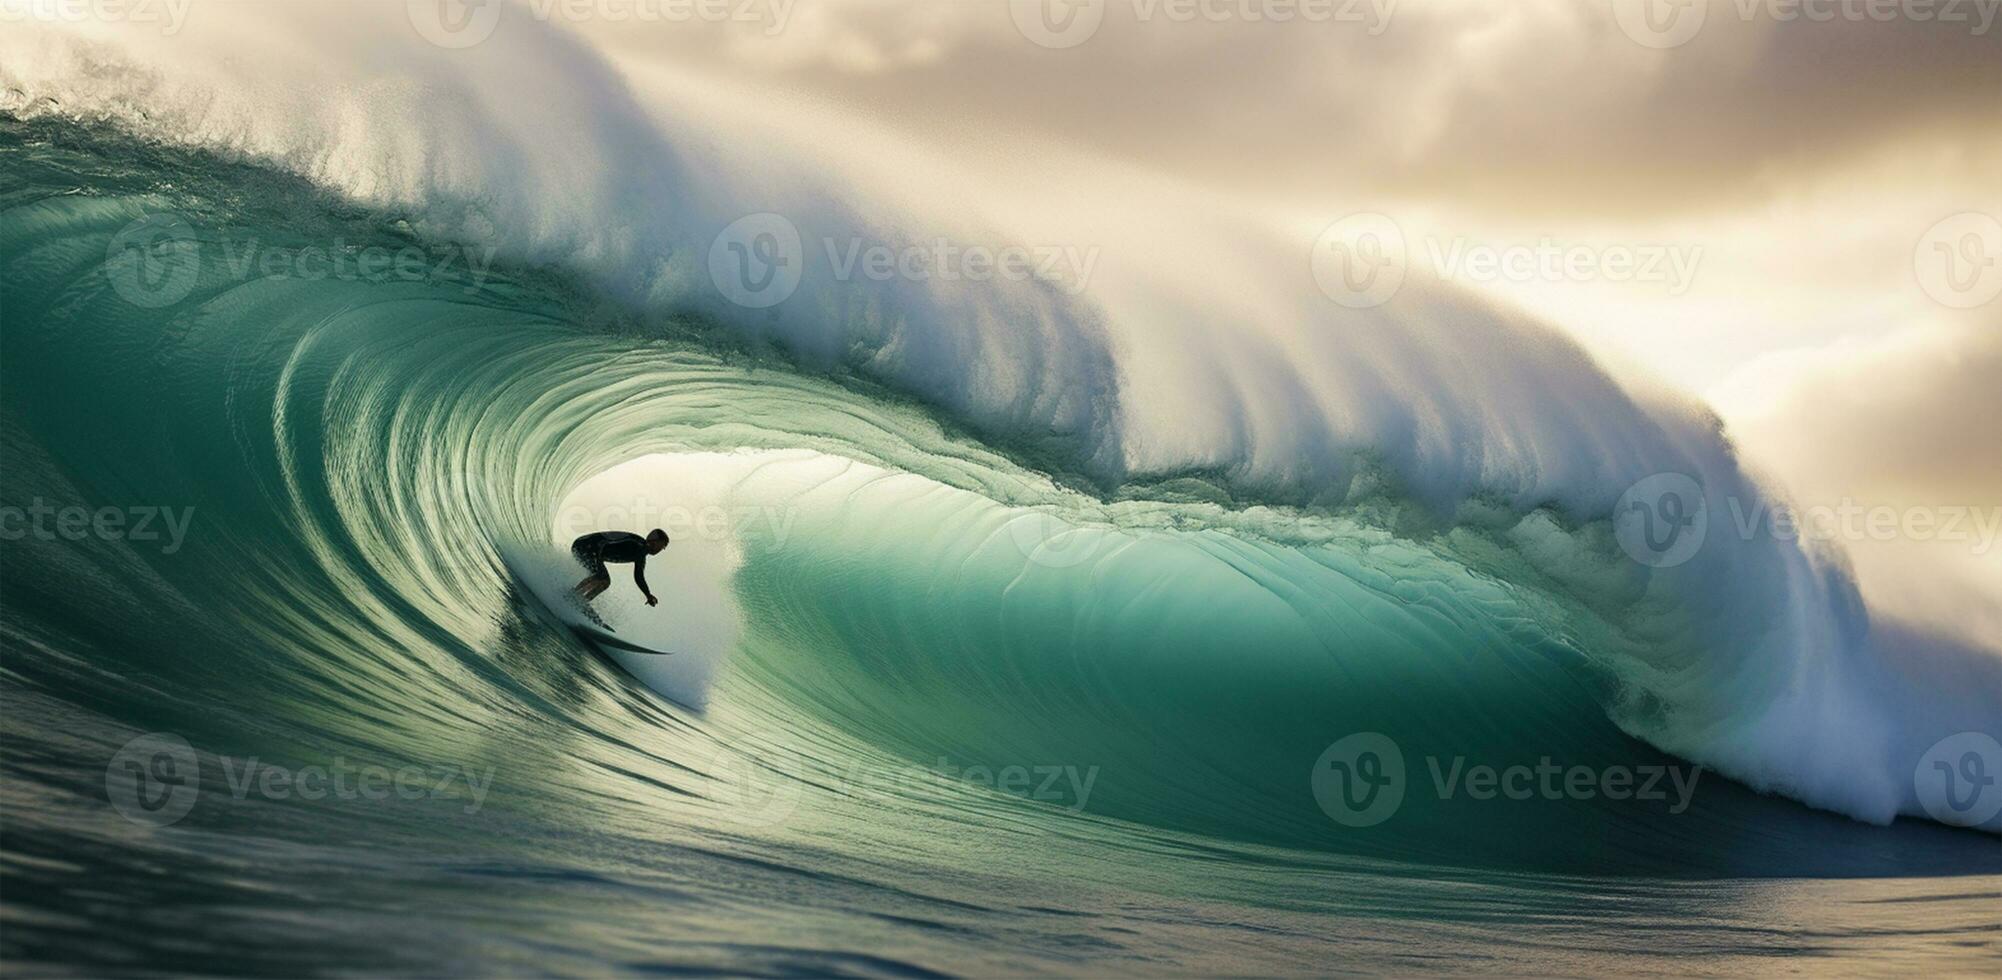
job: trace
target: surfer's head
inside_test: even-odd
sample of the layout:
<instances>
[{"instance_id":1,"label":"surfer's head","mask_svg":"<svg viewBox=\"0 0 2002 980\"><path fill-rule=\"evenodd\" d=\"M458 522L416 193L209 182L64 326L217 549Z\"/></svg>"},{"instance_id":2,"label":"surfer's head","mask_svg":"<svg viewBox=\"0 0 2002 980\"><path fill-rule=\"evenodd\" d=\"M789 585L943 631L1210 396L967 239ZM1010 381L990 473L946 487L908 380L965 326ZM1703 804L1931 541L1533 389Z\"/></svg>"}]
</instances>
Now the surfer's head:
<instances>
[{"instance_id":1,"label":"surfer's head","mask_svg":"<svg viewBox=\"0 0 2002 980\"><path fill-rule=\"evenodd\" d=\"M668 535L664 530L657 528L647 533L646 540L650 554L657 554L667 546L670 540Z\"/></svg>"}]
</instances>

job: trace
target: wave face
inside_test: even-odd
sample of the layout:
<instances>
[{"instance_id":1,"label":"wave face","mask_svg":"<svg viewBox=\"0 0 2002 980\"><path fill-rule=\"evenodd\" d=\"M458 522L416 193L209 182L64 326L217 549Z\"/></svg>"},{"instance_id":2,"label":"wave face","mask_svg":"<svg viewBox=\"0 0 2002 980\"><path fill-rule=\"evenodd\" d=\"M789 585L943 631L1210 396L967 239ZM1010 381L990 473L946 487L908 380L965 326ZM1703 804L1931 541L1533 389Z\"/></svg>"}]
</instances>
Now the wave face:
<instances>
[{"instance_id":1,"label":"wave face","mask_svg":"<svg viewBox=\"0 0 2002 980\"><path fill-rule=\"evenodd\" d=\"M7 838L10 960L201 968L248 930L261 937L249 968L310 973L316 949L364 966L452 971L496 953L547 971L604 966L876 972L985 967L1141 967L1197 936L1217 969L1309 962L1359 907L1397 923L1459 921L1499 945L1524 924L1492 913L1498 890L1560 915L1606 893L1561 876L1635 881L1640 933L1693 903L1765 909L1756 879L2002 872L1991 838L1893 818L1925 814L1912 778L1929 746L1960 731L2002 731L2002 671L1990 657L1874 627L1839 565L1784 544L1719 534L1685 565L1653 569L1624 557L1612 521L1623 488L1655 471L1693 474L1713 513L1760 496L1702 412L1622 389L1566 341L1443 292L1413 307L1432 321L1341 321L1266 291L1256 329L1201 334L1138 275L1094 293L837 282L765 316L729 306L691 266L733 216L777 206L732 160L698 158L697 124L639 109L605 68L555 33L526 31L498 47L550 96L519 117L500 112L482 62L307 99L295 74L233 104L218 61L197 72L114 38L56 38L0 62L0 272L6 287L0 370L7 503L162 508L189 516L173 541L26 535L5 547ZM677 660L599 656L551 615L571 502L619 498L716 510L717 530L683 532L659 579ZM106 807L106 761L145 732L172 732L193 747L200 798L183 820L151 827ZM411 797L309 799L240 779L246 759L294 771L347 764L487 776ZM1341 821L1325 753L1358 734L1394 745L1407 774L1394 814L1368 827ZM1658 803L1573 792L1477 797L1462 775L1543 764L1665 774ZM892 223L857 195L790 189L809 233ZM349 113L396 83L415 86L409 133ZM423 929L385 913L416 896L466 911ZM1180 364L1131 353L1146 328L1200 353ZM326 30L329 62L368 32L303 16ZM829 939L796 949L769 940L804 923ZM1044 964L994 951L1049 949ZM101 921L129 927L81 944Z\"/></svg>"}]
</instances>

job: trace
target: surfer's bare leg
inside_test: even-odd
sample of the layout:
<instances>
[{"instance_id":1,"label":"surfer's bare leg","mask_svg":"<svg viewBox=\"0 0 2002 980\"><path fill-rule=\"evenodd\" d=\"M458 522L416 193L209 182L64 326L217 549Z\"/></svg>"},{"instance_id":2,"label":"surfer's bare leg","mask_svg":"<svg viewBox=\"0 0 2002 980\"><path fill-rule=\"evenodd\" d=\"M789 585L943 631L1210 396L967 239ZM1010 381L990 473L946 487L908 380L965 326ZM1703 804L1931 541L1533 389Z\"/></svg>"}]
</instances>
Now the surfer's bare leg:
<instances>
[{"instance_id":1,"label":"surfer's bare leg","mask_svg":"<svg viewBox=\"0 0 2002 980\"><path fill-rule=\"evenodd\" d=\"M574 591L583 602L590 602L609 587L611 583L609 576L592 576L585 579L576 586Z\"/></svg>"}]
</instances>

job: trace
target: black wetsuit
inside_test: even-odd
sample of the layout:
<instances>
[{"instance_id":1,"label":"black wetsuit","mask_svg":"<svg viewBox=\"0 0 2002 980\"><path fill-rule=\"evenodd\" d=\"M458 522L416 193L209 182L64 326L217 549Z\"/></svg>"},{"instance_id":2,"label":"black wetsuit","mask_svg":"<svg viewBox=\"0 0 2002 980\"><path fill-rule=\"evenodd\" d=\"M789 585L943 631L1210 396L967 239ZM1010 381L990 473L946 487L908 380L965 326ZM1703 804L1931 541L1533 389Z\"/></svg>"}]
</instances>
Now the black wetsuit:
<instances>
[{"instance_id":1,"label":"black wetsuit","mask_svg":"<svg viewBox=\"0 0 2002 980\"><path fill-rule=\"evenodd\" d=\"M605 566L606 562L635 564L634 579L643 594L651 595L644 577L644 566L649 553L646 539L640 535L621 531L608 531L583 535L574 541L572 547L573 556L596 578L610 578Z\"/></svg>"}]
</instances>

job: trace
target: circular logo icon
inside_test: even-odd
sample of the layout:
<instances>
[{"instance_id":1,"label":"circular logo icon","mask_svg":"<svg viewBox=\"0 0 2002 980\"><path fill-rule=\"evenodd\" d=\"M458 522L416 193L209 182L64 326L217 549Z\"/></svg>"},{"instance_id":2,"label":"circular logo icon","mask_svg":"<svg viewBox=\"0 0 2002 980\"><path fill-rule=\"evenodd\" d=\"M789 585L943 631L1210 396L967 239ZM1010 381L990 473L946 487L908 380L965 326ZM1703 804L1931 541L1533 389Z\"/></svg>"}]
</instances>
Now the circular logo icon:
<instances>
[{"instance_id":1,"label":"circular logo icon","mask_svg":"<svg viewBox=\"0 0 2002 980\"><path fill-rule=\"evenodd\" d=\"M164 213L147 216L130 223L113 236L107 248L107 274L114 291L125 301L142 308L157 309L179 302L191 292L199 280L201 265L199 245L193 227L178 214Z\"/></svg>"},{"instance_id":2,"label":"circular logo icon","mask_svg":"<svg viewBox=\"0 0 2002 980\"><path fill-rule=\"evenodd\" d=\"M503 0L407 0L407 12L411 24L424 39L436 46L448 49L464 49L480 44L489 38L498 26Z\"/></svg>"},{"instance_id":3,"label":"circular logo icon","mask_svg":"<svg viewBox=\"0 0 2002 980\"><path fill-rule=\"evenodd\" d=\"M1636 43L1655 49L1670 49L1686 44L1700 32L1707 16L1707 0L1611 0L1615 18L1622 31Z\"/></svg>"},{"instance_id":4,"label":"circular logo icon","mask_svg":"<svg viewBox=\"0 0 2002 980\"><path fill-rule=\"evenodd\" d=\"M1111 533L1100 529L1075 527L1054 516L1038 512L1030 512L1011 519L1007 525L1008 534L1016 546L1032 564L1052 568L1074 567L1089 560L1098 552Z\"/></svg>"},{"instance_id":5,"label":"circular logo icon","mask_svg":"<svg viewBox=\"0 0 2002 980\"><path fill-rule=\"evenodd\" d=\"M1992 216L1977 212L1964 212L1946 218L1932 226L1919 242L1914 255L1914 268L1919 282L1928 295L1941 304L1958 309L1969 309L1989 303L2002 293L2002 222Z\"/></svg>"},{"instance_id":6,"label":"circular logo icon","mask_svg":"<svg viewBox=\"0 0 2002 980\"><path fill-rule=\"evenodd\" d=\"M1972 827L1985 825L2002 811L2002 744L1993 736L1980 732L1968 731L1947 737L1934 744L1921 758L1914 771L1914 786L1918 800L1926 813L1936 820L1953 826Z\"/></svg>"},{"instance_id":7,"label":"circular logo icon","mask_svg":"<svg viewBox=\"0 0 2002 980\"><path fill-rule=\"evenodd\" d=\"M105 783L109 801L120 814L137 824L155 827L171 825L188 815L199 795L199 761L191 745L181 736L169 733L151 733L131 739L114 755L106 770Z\"/></svg>"},{"instance_id":8,"label":"circular logo icon","mask_svg":"<svg viewBox=\"0 0 2002 980\"><path fill-rule=\"evenodd\" d=\"M720 292L733 303L748 308L759 309L774 306L791 296L802 280L804 251L799 230L785 217L772 213L759 213L740 218L725 228L713 241L709 254L709 268L712 280Z\"/></svg>"},{"instance_id":9,"label":"circular logo icon","mask_svg":"<svg viewBox=\"0 0 2002 980\"><path fill-rule=\"evenodd\" d=\"M797 759L796 755L767 749L754 752L741 751L728 745L720 745L701 771L716 783L709 796L723 808L728 819L750 827L770 827L785 822L799 806L802 794L802 784L779 764L788 758Z\"/></svg>"},{"instance_id":10,"label":"circular logo icon","mask_svg":"<svg viewBox=\"0 0 2002 980\"><path fill-rule=\"evenodd\" d=\"M1028 40L1043 47L1054 49L1066 49L1081 45L1096 33L1103 21L1106 0L1010 0L1010 13L1017 30Z\"/></svg>"},{"instance_id":11,"label":"circular logo icon","mask_svg":"<svg viewBox=\"0 0 2002 980\"><path fill-rule=\"evenodd\" d=\"M1408 261L1405 239L1398 224L1386 215L1366 212L1349 215L1327 226L1316 241L1310 259L1311 273L1322 292L1341 306L1354 309L1373 308L1391 300L1405 279Z\"/></svg>"},{"instance_id":12,"label":"circular logo icon","mask_svg":"<svg viewBox=\"0 0 2002 980\"><path fill-rule=\"evenodd\" d=\"M1334 821L1347 827L1362 828L1380 824L1395 814L1403 802L1406 786L1404 759L1398 744L1382 733L1366 732L1349 735L1330 745L1316 761L1310 779L1313 794L1321 809Z\"/></svg>"},{"instance_id":13,"label":"circular logo icon","mask_svg":"<svg viewBox=\"0 0 2002 980\"><path fill-rule=\"evenodd\" d=\"M1681 565L1695 556L1707 536L1707 504L1701 487L1692 477L1679 473L1657 473L1638 482L1628 489L1617 502L1613 519L1616 539L1623 551L1637 562L1657 569Z\"/></svg>"}]
</instances>

